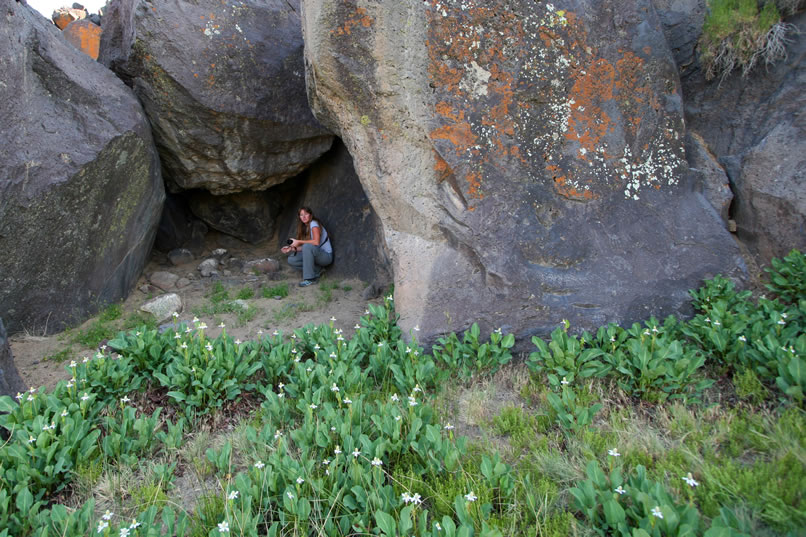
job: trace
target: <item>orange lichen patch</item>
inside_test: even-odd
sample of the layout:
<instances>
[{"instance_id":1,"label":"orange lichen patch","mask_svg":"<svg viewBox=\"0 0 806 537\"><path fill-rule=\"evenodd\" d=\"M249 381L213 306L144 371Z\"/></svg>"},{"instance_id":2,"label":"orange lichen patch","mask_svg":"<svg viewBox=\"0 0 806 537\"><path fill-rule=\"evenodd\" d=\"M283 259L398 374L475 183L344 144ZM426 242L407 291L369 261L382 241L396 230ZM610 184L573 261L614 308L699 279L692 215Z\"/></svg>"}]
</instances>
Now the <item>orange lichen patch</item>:
<instances>
[{"instance_id":1,"label":"orange lichen patch","mask_svg":"<svg viewBox=\"0 0 806 537\"><path fill-rule=\"evenodd\" d=\"M611 120L607 113L601 108L601 103L613 99L613 90L615 83L615 71L612 65L606 60L600 58L587 67L584 72L580 71L574 73L574 84L570 92L569 101L573 101L565 138L572 141L576 141L587 151L595 151L604 137L611 128Z\"/></svg>"},{"instance_id":2,"label":"orange lichen patch","mask_svg":"<svg viewBox=\"0 0 806 537\"><path fill-rule=\"evenodd\" d=\"M431 79L436 86L444 88L448 93L456 93L463 76L463 72L456 68L450 67L443 63L441 63L437 66L431 65L432 70Z\"/></svg>"},{"instance_id":3,"label":"orange lichen patch","mask_svg":"<svg viewBox=\"0 0 806 537\"><path fill-rule=\"evenodd\" d=\"M554 177L554 187L556 192L560 195L569 199L581 201L588 201L598 198L591 191L578 188L572 184L565 176Z\"/></svg>"},{"instance_id":4,"label":"orange lichen patch","mask_svg":"<svg viewBox=\"0 0 806 537\"><path fill-rule=\"evenodd\" d=\"M368 14L366 8L359 7L345 20L343 25L331 31L331 34L339 36L347 35L351 35L353 29L359 26L366 28L370 27L374 21Z\"/></svg>"},{"instance_id":5,"label":"orange lichen patch","mask_svg":"<svg viewBox=\"0 0 806 537\"><path fill-rule=\"evenodd\" d=\"M81 51L97 61L99 53L99 49L102 31L101 27L87 20L83 19L74 21L65 28L63 33L67 41Z\"/></svg>"},{"instance_id":6,"label":"orange lichen patch","mask_svg":"<svg viewBox=\"0 0 806 537\"><path fill-rule=\"evenodd\" d=\"M522 163L527 164L528 162L524 157L521 152L519 147L517 145L513 145L510 149L510 154L514 157L520 160Z\"/></svg>"},{"instance_id":7,"label":"orange lichen patch","mask_svg":"<svg viewBox=\"0 0 806 537\"><path fill-rule=\"evenodd\" d=\"M453 124L440 127L434 130L430 133L430 137L435 140L441 139L450 141L455 147L457 154L461 155L467 149L476 143L477 137L474 135L468 122L460 122Z\"/></svg>"},{"instance_id":8,"label":"orange lichen patch","mask_svg":"<svg viewBox=\"0 0 806 537\"><path fill-rule=\"evenodd\" d=\"M509 108L513 101L514 92L512 86L514 79L512 74L501 69L495 64L493 64L490 71L493 82L488 84L488 91L492 97L498 99L497 104L492 107L488 115L482 119L482 124L486 126L493 126L497 131L511 136L514 135L514 123L510 113Z\"/></svg>"},{"instance_id":9,"label":"orange lichen patch","mask_svg":"<svg viewBox=\"0 0 806 537\"><path fill-rule=\"evenodd\" d=\"M459 111L457 114L453 106L446 102L443 101L439 103L438 102L435 108L437 113L442 116L455 122L458 122L464 120L464 111Z\"/></svg>"},{"instance_id":10,"label":"orange lichen patch","mask_svg":"<svg viewBox=\"0 0 806 537\"><path fill-rule=\"evenodd\" d=\"M639 103L644 101L642 96L649 90L643 82L645 73L644 60L638 56L631 52L626 52L621 59L616 62L616 70L619 78L614 82L616 87L622 95L628 94L630 98L637 98Z\"/></svg>"},{"instance_id":11,"label":"orange lichen patch","mask_svg":"<svg viewBox=\"0 0 806 537\"><path fill-rule=\"evenodd\" d=\"M438 153L434 152L435 162L434 166L434 170L437 175L437 181L441 182L445 180L451 176L453 172L449 165Z\"/></svg>"},{"instance_id":12,"label":"orange lichen patch","mask_svg":"<svg viewBox=\"0 0 806 537\"><path fill-rule=\"evenodd\" d=\"M551 31L544 27L540 29L539 36L543 43L546 48L550 48L558 37L557 34Z\"/></svg>"},{"instance_id":13,"label":"orange lichen patch","mask_svg":"<svg viewBox=\"0 0 806 537\"><path fill-rule=\"evenodd\" d=\"M469 185L468 191L468 195L473 198L480 199L484 198L481 192L481 174L478 172L472 172L467 174L466 174L465 178Z\"/></svg>"},{"instance_id":14,"label":"orange lichen patch","mask_svg":"<svg viewBox=\"0 0 806 537\"><path fill-rule=\"evenodd\" d=\"M77 19L68 13L59 13L54 15L52 19L54 23L60 30L64 30L70 23Z\"/></svg>"}]
</instances>

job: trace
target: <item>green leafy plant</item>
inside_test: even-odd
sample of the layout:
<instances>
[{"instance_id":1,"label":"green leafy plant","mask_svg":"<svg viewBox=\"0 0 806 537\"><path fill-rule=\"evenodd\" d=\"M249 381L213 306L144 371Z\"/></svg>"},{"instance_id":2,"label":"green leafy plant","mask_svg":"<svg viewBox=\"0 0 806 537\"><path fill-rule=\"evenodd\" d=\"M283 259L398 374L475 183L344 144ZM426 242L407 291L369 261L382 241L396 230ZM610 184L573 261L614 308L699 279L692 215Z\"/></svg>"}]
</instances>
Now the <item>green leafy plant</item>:
<instances>
[{"instance_id":1,"label":"green leafy plant","mask_svg":"<svg viewBox=\"0 0 806 537\"><path fill-rule=\"evenodd\" d=\"M787 256L782 259L775 258L770 261L772 266L765 269L768 273L770 278L770 283L765 286L778 296L782 301L793 304L797 304L801 300L806 299L806 256L798 250L792 250Z\"/></svg>"},{"instance_id":2,"label":"green leafy plant","mask_svg":"<svg viewBox=\"0 0 806 537\"><path fill-rule=\"evenodd\" d=\"M473 323L469 330L465 331L461 342L454 333L439 339L433 349L434 358L445 365L449 370L457 370L463 378L469 378L481 374L493 374L510 361L512 356L509 350L514 346L514 334L504 334L500 328L490 334L489 342L479 343L480 330L477 324Z\"/></svg>"},{"instance_id":3,"label":"green leafy plant","mask_svg":"<svg viewBox=\"0 0 806 537\"><path fill-rule=\"evenodd\" d=\"M668 399L681 399L688 402L695 402L699 400L703 391L713 383L712 379L703 379L700 370L706 361L697 347L686 345L677 337L677 321L671 316L662 326L653 317L643 325L635 323L619 337L612 337L602 360L612 366L617 375L617 383L626 393L652 401L662 401Z\"/></svg>"},{"instance_id":4,"label":"green leafy plant","mask_svg":"<svg viewBox=\"0 0 806 537\"><path fill-rule=\"evenodd\" d=\"M217 339L210 340L205 335L206 324L200 323L195 331L181 334L176 331L176 351L171 353L171 360L166 364L164 372L155 372L154 377L160 385L168 390L167 394L183 411L188 418L206 414L219 407L226 401L235 399L244 391L252 391L255 385L247 381L262 367L257 355L257 350L248 344L243 344L238 340L234 341L223 332Z\"/></svg>"},{"instance_id":5,"label":"green leafy plant","mask_svg":"<svg viewBox=\"0 0 806 537\"><path fill-rule=\"evenodd\" d=\"M530 370L536 373L547 372L549 381L552 387L559 387L562 379L568 382L573 382L576 378L603 377L609 373L612 366L597 359L605 354L599 347L585 347L591 338L588 334L583 334L582 339L568 334L570 324L566 319L561 327L554 330L551 335L551 341L547 344L541 339L537 337L532 337L532 343L537 347L537 351L531 353L528 357L526 363Z\"/></svg>"},{"instance_id":6,"label":"green leafy plant","mask_svg":"<svg viewBox=\"0 0 806 537\"><path fill-rule=\"evenodd\" d=\"M624 478L619 468L613 468L608 475L602 471L597 461L590 461L586 469L587 479L580 482L570 490L576 509L586 517L595 531L602 536L616 535L626 537L694 536L701 534L702 519L696 507L677 503L662 485L648 478L645 467L640 465L636 468L634 474Z\"/></svg>"},{"instance_id":7,"label":"green leafy plant","mask_svg":"<svg viewBox=\"0 0 806 537\"><path fill-rule=\"evenodd\" d=\"M556 413L556 421L563 429L578 432L592 423L594 416L601 410L602 406L599 402L590 406L578 402L577 396L574 390L566 386L562 386L561 397L550 391L547 395L547 400Z\"/></svg>"}]
</instances>

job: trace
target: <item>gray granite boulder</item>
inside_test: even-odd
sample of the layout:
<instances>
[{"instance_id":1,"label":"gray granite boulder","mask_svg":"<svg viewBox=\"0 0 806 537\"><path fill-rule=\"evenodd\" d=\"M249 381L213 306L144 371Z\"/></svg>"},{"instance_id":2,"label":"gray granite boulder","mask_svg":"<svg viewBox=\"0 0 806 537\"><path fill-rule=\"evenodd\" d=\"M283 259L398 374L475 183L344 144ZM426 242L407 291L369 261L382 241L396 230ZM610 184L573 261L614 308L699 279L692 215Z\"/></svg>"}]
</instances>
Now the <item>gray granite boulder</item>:
<instances>
[{"instance_id":1,"label":"gray granite boulder","mask_svg":"<svg viewBox=\"0 0 806 537\"><path fill-rule=\"evenodd\" d=\"M0 320L0 395L6 395L13 396L24 389L25 387L14 362L5 326L1 317Z\"/></svg>"},{"instance_id":2,"label":"gray granite boulder","mask_svg":"<svg viewBox=\"0 0 806 537\"><path fill-rule=\"evenodd\" d=\"M136 97L114 74L65 42L57 28L27 6L11 0L0 0L4 18L0 30L0 116L3 127L0 131L0 307L10 333L23 329L56 331L85 319L105 304L125 298L136 283L152 247L164 196L158 156L152 139L149 124Z\"/></svg>"},{"instance_id":3,"label":"gray granite boulder","mask_svg":"<svg viewBox=\"0 0 806 537\"><path fill-rule=\"evenodd\" d=\"M353 158L358 177L382 224L394 274L396 306L404 332L419 324L421 338L431 342L439 333L464 329L477 320L485 330L502 326L527 347L530 334L547 334L566 317L578 329L688 311L688 290L718 272L742 276L744 267L733 240L698 188L685 160L682 100L676 66L650 0L632 2L567 0L548 3L519 0L438 0L374 3L334 0L302 1L309 98L318 119L341 136Z\"/></svg>"},{"instance_id":4,"label":"gray granite boulder","mask_svg":"<svg viewBox=\"0 0 806 537\"><path fill-rule=\"evenodd\" d=\"M157 323L160 323L171 318L174 313L181 313L183 306L181 299L176 293L169 293L157 297L143 304L139 310L149 313L153 315Z\"/></svg>"},{"instance_id":5,"label":"gray granite boulder","mask_svg":"<svg viewBox=\"0 0 806 537\"><path fill-rule=\"evenodd\" d=\"M211 228L235 237L249 243L256 244L271 238L275 231L275 224L279 211L279 204L275 195L270 191L259 192L251 191L216 196L202 190L197 190L190 194L189 199L190 208L195 216L204 222Z\"/></svg>"},{"instance_id":6,"label":"gray granite boulder","mask_svg":"<svg viewBox=\"0 0 806 537\"><path fill-rule=\"evenodd\" d=\"M192 2L181 0L113 0L104 15L104 29L99 60L121 76L140 98L151 121L163 163L167 185L170 191L198 188L219 194L265 189L299 173L330 147L333 137L314 118L306 101L304 79L303 46L297 0L266 0L234 3L211 0Z\"/></svg>"},{"instance_id":7,"label":"gray granite boulder","mask_svg":"<svg viewBox=\"0 0 806 537\"><path fill-rule=\"evenodd\" d=\"M806 251L806 113L806 94L803 90L806 82L806 12L786 20L799 28L799 33L790 34L791 41L787 46L787 58L771 66L757 68L744 77L737 71L722 80L706 81L701 70L696 69L683 79L686 124L690 130L698 134L727 174L734 197L730 211L736 223L738 239L745 244L759 266L767 265L772 257L785 256L793 247Z\"/></svg>"}]
</instances>

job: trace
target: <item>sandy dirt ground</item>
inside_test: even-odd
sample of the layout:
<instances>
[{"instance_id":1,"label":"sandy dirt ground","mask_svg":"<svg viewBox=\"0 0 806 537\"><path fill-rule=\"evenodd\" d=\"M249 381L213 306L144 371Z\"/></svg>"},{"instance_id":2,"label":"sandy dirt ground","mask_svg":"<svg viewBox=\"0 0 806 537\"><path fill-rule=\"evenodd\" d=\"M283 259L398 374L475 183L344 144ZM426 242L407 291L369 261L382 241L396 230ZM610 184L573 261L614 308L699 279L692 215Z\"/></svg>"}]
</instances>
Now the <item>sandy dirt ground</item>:
<instances>
[{"instance_id":1,"label":"sandy dirt ground","mask_svg":"<svg viewBox=\"0 0 806 537\"><path fill-rule=\"evenodd\" d=\"M242 340L255 339L259 330L270 333L277 329L287 335L295 329L310 323L317 324L329 322L332 316L336 318L335 325L344 330L345 336L352 335L354 326L367 309L367 301L361 297L367 284L359 280L334 278L326 272L318 284L303 288L297 286L302 276L288 265L285 256L275 249L261 248L233 247L229 244L228 255L247 261L270 257L280 261L281 272L273 276L249 274L233 269L231 273L209 278L201 278L196 266L209 256L203 255L185 265L173 266L164 254L155 251L136 287L122 304L123 312L120 319L109 324L118 328L147 301L164 292L158 289L140 290L148 286L150 275L156 271L170 271L181 277L192 276L190 285L174 291L181 297L184 306L179 321L190 321L196 315L209 326L207 333L214 338L220 334L219 324L223 322L229 335ZM96 316L81 325L61 333L46 337L33 333L18 333L9 338L14 361L25 384L37 388L42 385L51 390L58 381L69 377L65 368L69 362L95 353L99 349L87 347L75 341L79 333L88 331L97 320ZM251 289L255 296L244 301L257 311L251 321L232 313L204 313L212 308L211 294L218 281L226 290L233 301L245 289ZM278 286L287 283L288 296L281 298L263 297L263 290ZM220 244L215 244L205 250L205 255Z\"/></svg>"}]
</instances>

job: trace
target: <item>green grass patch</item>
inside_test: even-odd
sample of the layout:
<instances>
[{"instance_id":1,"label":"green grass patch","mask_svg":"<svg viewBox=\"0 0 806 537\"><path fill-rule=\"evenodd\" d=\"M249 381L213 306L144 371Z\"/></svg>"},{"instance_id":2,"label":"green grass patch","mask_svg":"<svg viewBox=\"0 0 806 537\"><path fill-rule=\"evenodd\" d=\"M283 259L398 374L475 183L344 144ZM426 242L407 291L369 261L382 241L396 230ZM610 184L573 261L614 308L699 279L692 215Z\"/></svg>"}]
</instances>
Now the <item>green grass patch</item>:
<instances>
[{"instance_id":1,"label":"green grass patch","mask_svg":"<svg viewBox=\"0 0 806 537\"><path fill-rule=\"evenodd\" d=\"M253 298L255 295L255 290L249 287L242 287L238 292L236 296L237 299L246 300Z\"/></svg>"},{"instance_id":2,"label":"green grass patch","mask_svg":"<svg viewBox=\"0 0 806 537\"><path fill-rule=\"evenodd\" d=\"M49 355L43 358L45 361L64 362L73 355L73 347L69 345L61 350Z\"/></svg>"},{"instance_id":3,"label":"green grass patch","mask_svg":"<svg viewBox=\"0 0 806 537\"><path fill-rule=\"evenodd\" d=\"M126 317L121 328L123 330L130 330L142 327L151 330L156 328L157 324L156 320L153 315L138 311L132 313Z\"/></svg>"},{"instance_id":4,"label":"green grass patch","mask_svg":"<svg viewBox=\"0 0 806 537\"><path fill-rule=\"evenodd\" d=\"M261 296L264 298L273 298L278 296L282 298L289 296L289 290L288 283L283 283L275 286L267 287L263 287L261 290Z\"/></svg>"},{"instance_id":5,"label":"green grass patch","mask_svg":"<svg viewBox=\"0 0 806 537\"><path fill-rule=\"evenodd\" d=\"M111 304L101 311L96 320L93 321L88 328L76 332L71 338L71 342L82 345L86 347L96 347L106 340L111 338L116 334L118 329L113 323L122 317L122 304Z\"/></svg>"},{"instance_id":6,"label":"green grass patch","mask_svg":"<svg viewBox=\"0 0 806 537\"><path fill-rule=\"evenodd\" d=\"M305 312L313 311L314 307L311 305L304 302L300 302L296 303L290 303L274 312L274 321L278 323L286 321L290 321L296 319L299 314Z\"/></svg>"}]
</instances>

